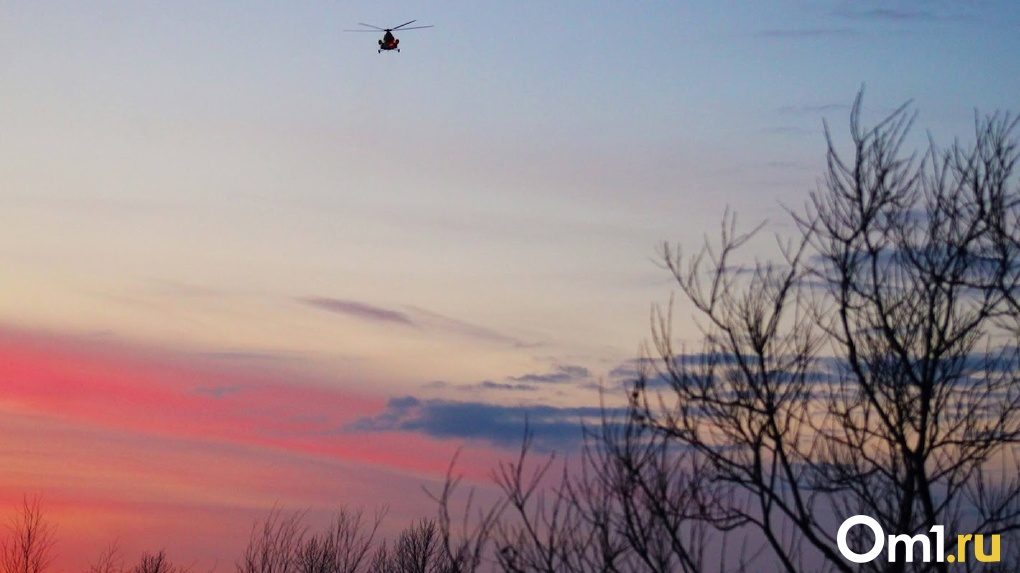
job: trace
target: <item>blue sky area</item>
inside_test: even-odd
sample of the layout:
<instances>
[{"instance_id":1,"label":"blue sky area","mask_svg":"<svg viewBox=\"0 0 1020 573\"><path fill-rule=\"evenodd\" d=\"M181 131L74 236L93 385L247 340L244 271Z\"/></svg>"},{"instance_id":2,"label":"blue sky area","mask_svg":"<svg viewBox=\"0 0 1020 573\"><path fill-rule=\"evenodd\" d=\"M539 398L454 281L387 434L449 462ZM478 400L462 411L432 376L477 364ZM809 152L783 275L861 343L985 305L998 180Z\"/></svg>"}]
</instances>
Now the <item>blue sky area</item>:
<instances>
[{"instance_id":1,"label":"blue sky area","mask_svg":"<svg viewBox=\"0 0 1020 573\"><path fill-rule=\"evenodd\" d=\"M1014 1L451 2L241 1L83 1L0 2L0 341L19 358L39 353L107 364L97 372L137 372L156 365L202 370L180 407L223 408L232 416L256 406L250 376L209 374L207 369L252 372L272 400L254 411L286 410L307 438L361 430L359 441L386 434L376 457L318 442L272 442L272 457L246 451L251 467L281 467L281 451L353 467L383 467L404 477L430 474L434 466L406 464L404 435L434 442L441 471L458 440L478 438L499 449L530 407L549 428L572 427L598 403L597 385L618 383L649 334L649 309L671 295L669 275L654 263L657 245L668 239L696 249L706 234L715 237L727 206L747 228L768 219L767 231L747 255L772 253L771 233L791 230L783 205L798 209L823 176L826 121L839 144L847 144L849 106L864 85L865 121L874 121L910 99L919 114L912 142L970 140L975 114L1020 109L1020 4ZM163 442L186 423L107 416L102 391L88 394L95 408L12 385L0 401L0 420L7 431L65 437L65 445L94 435L68 423L83 424L114 451L129 442L181 452ZM53 468L9 450L22 471L0 486L0 498L65 471L89 476L88 459ZM435 28L398 33L402 52L377 53L376 34L343 32L363 22L387 28L413 19ZM197 424L217 443L249 439L233 425ZM697 337L688 308L676 308L679 337ZM245 418L257 447L280 432ZM262 492L236 502L257 508L280 492ZM174 490L182 504L202 505L192 490ZM119 396L134 373L102 387ZM332 399L351 408L310 415ZM103 489L68 495L103 500ZM53 381L49 369L25 373ZM301 386L307 393L268 390Z\"/></svg>"}]
</instances>

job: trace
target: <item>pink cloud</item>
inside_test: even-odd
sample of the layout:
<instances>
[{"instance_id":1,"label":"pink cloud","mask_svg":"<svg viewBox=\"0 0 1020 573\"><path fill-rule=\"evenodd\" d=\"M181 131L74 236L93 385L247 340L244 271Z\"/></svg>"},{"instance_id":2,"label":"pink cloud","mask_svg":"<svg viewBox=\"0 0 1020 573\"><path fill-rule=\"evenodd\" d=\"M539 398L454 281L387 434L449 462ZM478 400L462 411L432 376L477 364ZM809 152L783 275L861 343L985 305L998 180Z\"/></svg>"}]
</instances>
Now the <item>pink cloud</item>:
<instances>
[{"instance_id":1,"label":"pink cloud","mask_svg":"<svg viewBox=\"0 0 1020 573\"><path fill-rule=\"evenodd\" d=\"M458 444L409 433L355 433L343 431L352 421L383 411L387 398L352 389L356 385L280 370L215 366L183 353L159 352L138 347L0 328L0 457L5 463L0 478L0 521L25 494L42 493L44 505L59 528L58 570L82 570L112 539L120 537L127 562L135 561L142 550L166 547L172 560L231 569L253 521L275 503L321 513L345 503L373 508L390 504L393 530L403 525L398 519L430 514L435 509L420 488L425 484L438 485ZM460 471L482 482L501 454L476 448L461 456Z\"/></svg>"},{"instance_id":2,"label":"pink cloud","mask_svg":"<svg viewBox=\"0 0 1020 573\"><path fill-rule=\"evenodd\" d=\"M161 355L122 346L92 344L56 337L11 334L10 330L0 335L0 403L16 410L81 422L100 428L129 430L150 435L235 443L348 458L414 471L442 472L451 446L412 435L378 435L349 434L339 430L354 420L384 410L386 398L353 391L336 382L303 379L287 371L270 374L260 370L215 368L187 363L187 356Z\"/></svg>"}]
</instances>

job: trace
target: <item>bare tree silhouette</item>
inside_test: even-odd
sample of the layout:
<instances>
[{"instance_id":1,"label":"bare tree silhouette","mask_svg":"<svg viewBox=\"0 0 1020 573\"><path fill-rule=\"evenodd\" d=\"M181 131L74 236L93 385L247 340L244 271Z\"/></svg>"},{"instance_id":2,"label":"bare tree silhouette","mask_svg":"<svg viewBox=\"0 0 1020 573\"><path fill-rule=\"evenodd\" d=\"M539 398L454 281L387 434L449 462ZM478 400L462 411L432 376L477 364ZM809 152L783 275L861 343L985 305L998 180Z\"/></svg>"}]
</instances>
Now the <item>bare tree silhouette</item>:
<instances>
[{"instance_id":1,"label":"bare tree silhouette","mask_svg":"<svg viewBox=\"0 0 1020 573\"><path fill-rule=\"evenodd\" d=\"M463 527L458 535L450 531L450 520L439 520L443 536L458 539L451 547L492 548L488 551L477 550L478 559L455 561L458 572L497 570L509 572L664 572L745 571L754 556L746 547L720 545L711 551L707 524L715 496L726 489L700 479L698 466L691 457L670 448L670 441L634 416L611 417L608 410L599 426L588 429L578 464L559 463L555 455L532 461L533 436L526 432L517 460L501 463L492 475L503 496L494 506L475 515L475 527ZM448 514L459 483L450 472L441 495L432 497L439 503L441 516ZM720 518L717 531L727 528ZM720 536L724 543L728 535L723 531Z\"/></svg>"},{"instance_id":2,"label":"bare tree silhouette","mask_svg":"<svg viewBox=\"0 0 1020 573\"><path fill-rule=\"evenodd\" d=\"M366 520L361 509L353 510L343 507L336 511L329 526L319 533L311 533L305 522L306 512L300 511L287 514L279 507L274 507L264 520L257 520L253 526L248 544L241 559L236 564L238 573L357 573L403 571L401 563L415 564L419 552L424 551L427 557L424 561L430 566L435 559L446 555L436 550L435 526L427 527L417 525L401 534L391 551L384 542L376 546L378 531L386 512L385 508L376 512L371 520ZM428 572L445 570L427 567Z\"/></svg>"},{"instance_id":3,"label":"bare tree silhouette","mask_svg":"<svg viewBox=\"0 0 1020 573\"><path fill-rule=\"evenodd\" d=\"M124 570L123 560L119 545L119 540L113 540L101 553L95 562L90 562L89 567L85 570L89 573L122 573Z\"/></svg>"},{"instance_id":4,"label":"bare tree silhouette","mask_svg":"<svg viewBox=\"0 0 1020 573\"><path fill-rule=\"evenodd\" d=\"M131 569L131 573L188 573L190 568L174 564L167 557L164 549L160 549L157 553L143 552L137 564Z\"/></svg>"},{"instance_id":5,"label":"bare tree silhouette","mask_svg":"<svg viewBox=\"0 0 1020 573\"><path fill-rule=\"evenodd\" d=\"M278 505L272 509L266 518L253 524L248 543L241 559L236 564L237 573L293 573L297 566L297 555L308 529L303 523L304 513L299 511L286 516Z\"/></svg>"},{"instance_id":6,"label":"bare tree silhouette","mask_svg":"<svg viewBox=\"0 0 1020 573\"><path fill-rule=\"evenodd\" d=\"M454 573L461 571L445 551L440 528L434 519L421 519L404 529L392 544L382 543L378 546L368 564L367 573Z\"/></svg>"},{"instance_id":7,"label":"bare tree silhouette","mask_svg":"<svg viewBox=\"0 0 1020 573\"><path fill-rule=\"evenodd\" d=\"M376 549L373 554L368 566L368 573L390 573L393 569L391 563L391 556L387 545L384 541Z\"/></svg>"},{"instance_id":8,"label":"bare tree silhouette","mask_svg":"<svg viewBox=\"0 0 1020 573\"><path fill-rule=\"evenodd\" d=\"M452 564L444 550L440 529L433 519L421 519L402 531L394 544L390 554L390 571L397 573L450 573Z\"/></svg>"},{"instance_id":9,"label":"bare tree silhouette","mask_svg":"<svg viewBox=\"0 0 1020 573\"><path fill-rule=\"evenodd\" d=\"M690 257L667 242L660 257L695 316L700 343L678 342L673 329L674 300L653 313L652 343L640 363L643 371L629 388L624 415L607 408L601 427L589 429L581 462L548 487L553 459L528 466L529 439L525 439L518 461L499 466L494 479L505 495L493 526L466 533L467 542L479 547L487 534L496 545L492 562L503 571L884 571L1003 571L1020 556L1020 463L1016 457L1020 433L1020 193L1016 177L1018 120L1001 114L975 119L975 142L940 148L930 141L925 153L903 153L915 116L906 105L868 129L861 122L862 94L858 94L850 115L850 153L843 155L827 127L827 176L801 213L790 212L797 235L779 242L780 260L737 260L761 228L740 234L733 213L724 215L721 242L707 245ZM956 554L956 532L1003 536L1001 563L923 561L920 544L899 544L892 557L861 564L846 561L837 548L836 533L843 519L861 513L876 519L886 533L927 536L935 548L933 525L945 526L945 554ZM851 547L871 547L872 538L859 527L850 531ZM436 498L442 515L449 510L450 491Z\"/></svg>"},{"instance_id":10,"label":"bare tree silhouette","mask_svg":"<svg viewBox=\"0 0 1020 573\"><path fill-rule=\"evenodd\" d=\"M330 527L323 532L304 539L296 549L296 570L300 573L357 573L366 570L374 540L385 511L377 512L372 523L364 523L362 510L352 511L342 507L334 516Z\"/></svg>"},{"instance_id":11,"label":"bare tree silhouette","mask_svg":"<svg viewBox=\"0 0 1020 573\"><path fill-rule=\"evenodd\" d=\"M41 573L48 569L53 559L53 549L55 542L55 527L46 519L38 495L31 498L25 495L19 512L9 521L7 535L0 544L0 573Z\"/></svg>"},{"instance_id":12,"label":"bare tree silhouette","mask_svg":"<svg viewBox=\"0 0 1020 573\"><path fill-rule=\"evenodd\" d=\"M1016 119L999 115L977 120L974 146L930 147L921 157L900 152L915 117L903 106L871 129L860 125L861 94L851 110L852 158L843 159L828 130L828 170L822 190L812 194L805 214L794 215L801 236L782 245L783 261L736 265L733 257L751 236L735 232L735 216L725 218L721 243L689 258L665 244L661 257L699 317L703 342L693 357L674 347L669 310L658 312L654 330L654 369L636 384L632 410L659 435L694 453L702 479L731 489L716 499L711 525L741 521L762 535L779 569L800 572L814 559L837 571L942 571L947 563L907 563L903 543L892 564L883 558L858 567L837 553L834 525L855 514L871 515L887 533L921 535L940 523L949 531L1008 534L1020 527L1019 467L1013 454L1020 434L1020 313L1016 304L1020 279L1020 192L1012 172L1017 160ZM955 552L956 536L947 536L946 551ZM871 538L855 540L870 548Z\"/></svg>"},{"instance_id":13,"label":"bare tree silhouette","mask_svg":"<svg viewBox=\"0 0 1020 573\"><path fill-rule=\"evenodd\" d=\"M487 555L493 531L506 507L506 501L501 501L488 508L476 506L473 489L467 496L459 531L455 531L451 508L456 491L461 482L461 477L453 475L459 454L459 450L453 457L449 466L443 488L438 494L434 494L426 489L426 493L436 502L439 508L439 515L436 523L442 540L442 548L449 562L450 571L458 573L468 573L476 571L481 567Z\"/></svg>"}]
</instances>

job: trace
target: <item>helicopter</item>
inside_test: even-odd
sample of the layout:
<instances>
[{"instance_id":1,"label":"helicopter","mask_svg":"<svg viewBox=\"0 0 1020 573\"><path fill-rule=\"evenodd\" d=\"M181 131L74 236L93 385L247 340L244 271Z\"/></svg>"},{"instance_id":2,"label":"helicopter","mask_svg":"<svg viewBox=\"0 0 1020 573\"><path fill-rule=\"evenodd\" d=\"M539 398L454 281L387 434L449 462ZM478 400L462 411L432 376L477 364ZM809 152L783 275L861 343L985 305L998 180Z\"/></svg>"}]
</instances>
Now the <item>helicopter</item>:
<instances>
[{"instance_id":1,"label":"helicopter","mask_svg":"<svg viewBox=\"0 0 1020 573\"><path fill-rule=\"evenodd\" d=\"M346 32L371 32L380 31L384 32L383 38L378 41L379 48L378 51L380 53L384 50L396 50L399 54L399 40L394 36L392 32L398 30L402 31L415 29L430 28L434 26L430 25L420 26L404 28L417 20L413 20L392 28L382 28L369 24L359 23L359 25L375 29L373 30L364 30L360 29L352 30L343 30Z\"/></svg>"}]
</instances>

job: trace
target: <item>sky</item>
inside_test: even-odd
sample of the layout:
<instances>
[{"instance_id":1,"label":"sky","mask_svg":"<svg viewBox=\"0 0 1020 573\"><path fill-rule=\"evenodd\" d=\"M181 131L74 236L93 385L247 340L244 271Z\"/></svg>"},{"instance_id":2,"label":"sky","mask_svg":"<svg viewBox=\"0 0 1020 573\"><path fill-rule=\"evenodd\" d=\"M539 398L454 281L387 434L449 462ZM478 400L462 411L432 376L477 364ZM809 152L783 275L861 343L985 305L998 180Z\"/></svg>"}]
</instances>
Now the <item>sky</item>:
<instances>
[{"instance_id":1,"label":"sky","mask_svg":"<svg viewBox=\"0 0 1020 573\"><path fill-rule=\"evenodd\" d=\"M341 505L388 507L393 530L436 509L421 488L438 486L454 454L469 483L485 488L490 468L514 454L526 417L547 451L575 448L581 421L596 419L601 386L610 398L625 383L649 333L649 312L674 290L655 256L663 240L696 250L730 207L746 229L766 220L767 233L751 250L770 256L771 234L792 230L785 208L800 208L823 174L826 123L838 143L846 144L850 105L863 85L865 121L874 121L909 100L918 113L914 142L968 140L977 112L1020 111L1020 5L1011 1L532 2L172 2L0 1L0 516L11 515L24 495L38 495L58 530L56 571L80 571L116 538L129 561L145 550L166 548L169 558L205 569L232 570L253 521L277 504L321 517ZM375 34L343 32L365 23L388 28L412 19L434 28L399 33L401 52L377 53ZM691 342L698 336L688 308L676 308L677 337Z\"/></svg>"}]
</instances>

